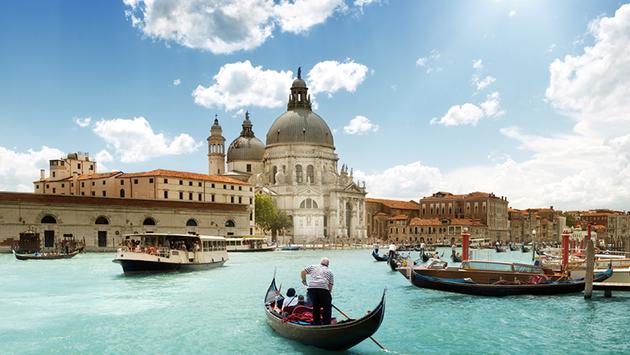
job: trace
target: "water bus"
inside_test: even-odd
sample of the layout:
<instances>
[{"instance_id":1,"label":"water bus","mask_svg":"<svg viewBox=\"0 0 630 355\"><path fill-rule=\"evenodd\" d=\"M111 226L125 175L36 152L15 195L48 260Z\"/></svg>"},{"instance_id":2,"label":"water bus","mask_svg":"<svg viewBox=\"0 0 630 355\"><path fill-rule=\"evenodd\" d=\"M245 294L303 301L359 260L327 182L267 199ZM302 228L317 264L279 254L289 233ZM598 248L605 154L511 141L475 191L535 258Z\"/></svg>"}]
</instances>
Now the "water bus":
<instances>
[{"instance_id":1,"label":"water bus","mask_svg":"<svg viewBox=\"0 0 630 355\"><path fill-rule=\"evenodd\" d=\"M226 239L227 252L260 252L273 251L277 248L275 244L269 245L267 242L267 238L263 237L232 237Z\"/></svg>"},{"instance_id":2,"label":"water bus","mask_svg":"<svg viewBox=\"0 0 630 355\"><path fill-rule=\"evenodd\" d=\"M113 262L121 264L124 274L160 272L191 271L205 270L221 266L228 260L225 238L220 236L209 236L186 234L148 233L146 234L134 234L126 236L124 243L118 250Z\"/></svg>"}]
</instances>

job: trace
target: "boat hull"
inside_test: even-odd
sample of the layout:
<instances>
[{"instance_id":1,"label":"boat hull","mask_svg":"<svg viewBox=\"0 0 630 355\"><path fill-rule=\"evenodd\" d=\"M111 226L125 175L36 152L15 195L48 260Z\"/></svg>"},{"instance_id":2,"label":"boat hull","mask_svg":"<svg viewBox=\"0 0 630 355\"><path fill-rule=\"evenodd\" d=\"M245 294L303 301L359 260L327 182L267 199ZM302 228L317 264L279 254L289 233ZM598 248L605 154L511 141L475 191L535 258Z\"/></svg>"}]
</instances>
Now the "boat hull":
<instances>
[{"instance_id":1,"label":"boat hull","mask_svg":"<svg viewBox=\"0 0 630 355\"><path fill-rule=\"evenodd\" d=\"M518 295L552 295L572 293L583 291L586 283L582 280L536 284L522 284L518 285L496 284L486 284L470 283L460 279L446 279L428 276L412 271L411 283L416 287L425 288L443 291L482 296L500 297ZM605 280L612 275L612 269L605 273L598 275L593 282L600 282Z\"/></svg>"},{"instance_id":2,"label":"boat hull","mask_svg":"<svg viewBox=\"0 0 630 355\"><path fill-rule=\"evenodd\" d=\"M208 263L182 263L164 262L141 260L115 259L114 262L121 264L124 273L127 274L152 273L173 272L186 272L206 270L212 269L223 265L226 261L219 261Z\"/></svg>"},{"instance_id":3,"label":"boat hull","mask_svg":"<svg viewBox=\"0 0 630 355\"><path fill-rule=\"evenodd\" d=\"M68 254L39 255L29 254L22 254L15 252L14 253L16 259L21 260L51 260L64 259L68 259L72 258L78 254L79 254L80 250L77 250L73 252Z\"/></svg>"},{"instance_id":4,"label":"boat hull","mask_svg":"<svg viewBox=\"0 0 630 355\"><path fill-rule=\"evenodd\" d=\"M269 247L253 248L232 249L228 248L227 251L231 253L232 252L271 252L276 250L276 248L274 245L273 247Z\"/></svg>"},{"instance_id":5,"label":"boat hull","mask_svg":"<svg viewBox=\"0 0 630 355\"><path fill-rule=\"evenodd\" d=\"M373 257L376 261L381 262L387 261L389 260L388 256L383 256L379 255L376 251L373 251L372 254Z\"/></svg>"},{"instance_id":6,"label":"boat hull","mask_svg":"<svg viewBox=\"0 0 630 355\"><path fill-rule=\"evenodd\" d=\"M360 343L375 333L378 329L383 321L385 309L385 294L384 292L380 302L372 312L361 318L338 323L334 325L301 325L288 322L284 322L281 316L271 310L269 306L265 305L266 316L267 322L272 329L283 337L297 341L303 344L312 346L327 350L333 350L338 351L348 349ZM274 280L270 288L272 296L276 289ZM269 299L270 292L269 289L265 301Z\"/></svg>"}]
</instances>

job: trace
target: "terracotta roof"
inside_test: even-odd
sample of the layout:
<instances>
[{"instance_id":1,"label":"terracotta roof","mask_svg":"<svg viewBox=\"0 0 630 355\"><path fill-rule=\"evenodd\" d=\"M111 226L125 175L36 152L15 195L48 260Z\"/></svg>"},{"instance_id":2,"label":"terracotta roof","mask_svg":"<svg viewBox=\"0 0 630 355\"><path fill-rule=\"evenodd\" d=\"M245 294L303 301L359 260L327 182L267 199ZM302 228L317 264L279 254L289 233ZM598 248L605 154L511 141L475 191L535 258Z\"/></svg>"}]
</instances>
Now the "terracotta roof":
<instances>
[{"instance_id":1,"label":"terracotta roof","mask_svg":"<svg viewBox=\"0 0 630 355\"><path fill-rule=\"evenodd\" d=\"M436 218L416 218L418 217L414 218L410 221L410 226L433 226L442 225L440 219Z\"/></svg>"},{"instance_id":2,"label":"terracotta roof","mask_svg":"<svg viewBox=\"0 0 630 355\"><path fill-rule=\"evenodd\" d=\"M388 220L407 220L408 218L408 216L403 214L399 214L388 218Z\"/></svg>"},{"instance_id":3,"label":"terracotta roof","mask_svg":"<svg viewBox=\"0 0 630 355\"><path fill-rule=\"evenodd\" d=\"M111 171L113 172L99 173L89 174L85 174L78 176L77 180L83 180L100 179L107 178L118 175L122 174L122 172L120 171ZM69 177L68 180L72 180L72 177Z\"/></svg>"},{"instance_id":4,"label":"terracotta roof","mask_svg":"<svg viewBox=\"0 0 630 355\"><path fill-rule=\"evenodd\" d=\"M176 171L161 169L147 171L146 172L130 173L120 174L119 178L147 177L152 176L172 177L177 178L208 181L215 182L227 183L239 185L249 185L249 184L234 178L224 176L214 175L209 175L196 173Z\"/></svg>"},{"instance_id":5,"label":"terracotta roof","mask_svg":"<svg viewBox=\"0 0 630 355\"><path fill-rule=\"evenodd\" d=\"M98 197L78 196L56 195L29 193L0 192L0 201L5 202L30 203L39 203L46 206L55 205L90 205L108 207L117 207L124 208L128 207L145 208L164 208L172 210L179 209L212 210L237 211L247 211L249 205L241 204L236 204L205 202L193 202L158 200L149 200L126 198L116 198Z\"/></svg>"},{"instance_id":6,"label":"terracotta roof","mask_svg":"<svg viewBox=\"0 0 630 355\"><path fill-rule=\"evenodd\" d=\"M479 220L466 218L453 218L448 220L448 223L442 223L442 220L437 218L413 218L410 222L410 226L442 226L446 225L461 226L485 226Z\"/></svg>"},{"instance_id":7,"label":"terracotta roof","mask_svg":"<svg viewBox=\"0 0 630 355\"><path fill-rule=\"evenodd\" d=\"M387 207L395 209L399 209L418 210L419 206L418 202L412 201L392 200L388 199L366 198L366 202L371 203L379 203L384 205Z\"/></svg>"}]
</instances>

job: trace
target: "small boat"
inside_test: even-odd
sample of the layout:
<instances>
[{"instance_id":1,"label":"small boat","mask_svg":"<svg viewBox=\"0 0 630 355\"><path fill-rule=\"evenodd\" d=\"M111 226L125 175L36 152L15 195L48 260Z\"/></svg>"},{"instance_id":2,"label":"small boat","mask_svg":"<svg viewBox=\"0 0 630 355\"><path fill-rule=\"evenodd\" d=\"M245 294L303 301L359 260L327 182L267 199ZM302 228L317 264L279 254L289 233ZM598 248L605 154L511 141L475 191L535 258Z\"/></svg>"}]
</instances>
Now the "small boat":
<instances>
[{"instance_id":1,"label":"small boat","mask_svg":"<svg viewBox=\"0 0 630 355\"><path fill-rule=\"evenodd\" d=\"M504 247L499 246L501 245L497 245L496 244L495 249L497 253L504 252L506 252L506 248Z\"/></svg>"},{"instance_id":2,"label":"small boat","mask_svg":"<svg viewBox=\"0 0 630 355\"><path fill-rule=\"evenodd\" d=\"M379 255L377 250L373 250L372 252L372 256L373 256L375 260L379 262L388 261L388 259L389 259L387 255Z\"/></svg>"},{"instance_id":3,"label":"small boat","mask_svg":"<svg viewBox=\"0 0 630 355\"><path fill-rule=\"evenodd\" d=\"M524 244L522 244L521 247L521 252L526 253L528 253L532 250Z\"/></svg>"},{"instance_id":4,"label":"small boat","mask_svg":"<svg viewBox=\"0 0 630 355\"><path fill-rule=\"evenodd\" d=\"M518 250L518 248L515 244L511 243L510 242L509 247L510 251L514 251Z\"/></svg>"},{"instance_id":5,"label":"small boat","mask_svg":"<svg viewBox=\"0 0 630 355\"><path fill-rule=\"evenodd\" d=\"M431 257L430 255L424 252L424 250L422 250L421 253L420 258L421 256L422 262L426 263Z\"/></svg>"},{"instance_id":6,"label":"small boat","mask_svg":"<svg viewBox=\"0 0 630 355\"><path fill-rule=\"evenodd\" d=\"M276 244L269 245L267 242L267 238L263 237L234 237L230 238L226 238L226 246L228 252L262 252L275 251L276 247Z\"/></svg>"},{"instance_id":7,"label":"small boat","mask_svg":"<svg viewBox=\"0 0 630 355\"><path fill-rule=\"evenodd\" d=\"M297 251L301 249L301 247L297 245L293 245L289 244L281 247L281 250L284 251Z\"/></svg>"},{"instance_id":8,"label":"small boat","mask_svg":"<svg viewBox=\"0 0 630 355\"><path fill-rule=\"evenodd\" d=\"M318 325L302 324L302 322L292 322L285 318L274 310L273 306L278 291L274 278L266 293L264 302L267 322L272 329L283 337L294 340L306 345L317 347L322 349L339 351L348 349L371 337L378 329L383 321L385 309L385 291L384 291L379 304L370 312L360 318L336 322L336 324L324 325Z\"/></svg>"},{"instance_id":9,"label":"small boat","mask_svg":"<svg viewBox=\"0 0 630 355\"><path fill-rule=\"evenodd\" d=\"M572 279L552 281L547 281L543 279L538 279L532 280L528 283L519 283L499 282L490 284L488 283L477 283L469 279L453 279L436 277L424 275L412 269L411 282L416 287L466 294L482 296L490 296L499 297L517 295L553 295L579 292L584 290L585 286L585 279ZM604 272L595 274L594 277L594 282L602 282L611 276L613 272L611 268Z\"/></svg>"},{"instance_id":10,"label":"small boat","mask_svg":"<svg viewBox=\"0 0 630 355\"><path fill-rule=\"evenodd\" d=\"M68 259L73 257L80 253L81 250L76 250L68 254L64 253L39 253L39 252L28 254L18 253L13 249L13 253L18 260L47 260L64 259Z\"/></svg>"},{"instance_id":11,"label":"small boat","mask_svg":"<svg viewBox=\"0 0 630 355\"><path fill-rule=\"evenodd\" d=\"M400 265L402 258L397 252L391 252L391 250L387 261L392 271L397 271L397 270Z\"/></svg>"},{"instance_id":12,"label":"small boat","mask_svg":"<svg viewBox=\"0 0 630 355\"><path fill-rule=\"evenodd\" d=\"M455 250L452 250L451 259L454 262L461 262L462 260L462 256L457 254L456 254Z\"/></svg>"},{"instance_id":13,"label":"small boat","mask_svg":"<svg viewBox=\"0 0 630 355\"><path fill-rule=\"evenodd\" d=\"M225 237L217 236L206 236L186 234L167 234L150 233L146 234L135 234L126 236L125 245L118 249L116 256L113 262L121 264L124 273L129 274L162 272L194 271L211 269L223 265L228 259Z\"/></svg>"}]
</instances>

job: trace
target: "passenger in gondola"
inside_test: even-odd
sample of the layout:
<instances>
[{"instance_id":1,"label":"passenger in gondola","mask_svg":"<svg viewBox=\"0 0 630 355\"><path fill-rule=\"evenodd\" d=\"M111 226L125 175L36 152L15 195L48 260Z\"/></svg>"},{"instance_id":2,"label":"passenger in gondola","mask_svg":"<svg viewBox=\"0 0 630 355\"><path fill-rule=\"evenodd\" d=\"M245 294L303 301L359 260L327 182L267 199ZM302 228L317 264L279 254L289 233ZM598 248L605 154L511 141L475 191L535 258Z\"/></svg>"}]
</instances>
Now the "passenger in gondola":
<instances>
[{"instance_id":1,"label":"passenger in gondola","mask_svg":"<svg viewBox=\"0 0 630 355\"><path fill-rule=\"evenodd\" d=\"M309 301L313 307L313 325L327 325L331 323L332 303L332 298L331 293L334 283L334 278L333 274L329 269L329 258L323 257L318 265L311 265L305 268L301 272L302 283L307 286L307 293ZM307 284L306 275L311 275Z\"/></svg>"},{"instance_id":2,"label":"passenger in gondola","mask_svg":"<svg viewBox=\"0 0 630 355\"><path fill-rule=\"evenodd\" d=\"M293 309L298 303L298 297L294 288L289 288L287 291L286 297L284 297L282 304L280 308L280 313L285 314L290 314Z\"/></svg>"},{"instance_id":3,"label":"passenger in gondola","mask_svg":"<svg viewBox=\"0 0 630 355\"><path fill-rule=\"evenodd\" d=\"M303 295L299 295L298 298L297 305L300 306L305 306L306 304L305 299Z\"/></svg>"}]
</instances>

